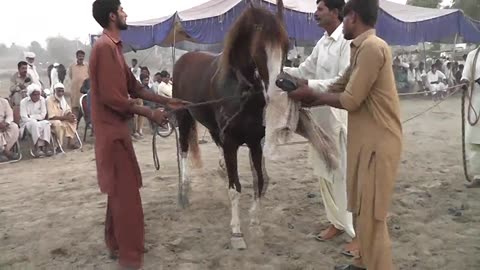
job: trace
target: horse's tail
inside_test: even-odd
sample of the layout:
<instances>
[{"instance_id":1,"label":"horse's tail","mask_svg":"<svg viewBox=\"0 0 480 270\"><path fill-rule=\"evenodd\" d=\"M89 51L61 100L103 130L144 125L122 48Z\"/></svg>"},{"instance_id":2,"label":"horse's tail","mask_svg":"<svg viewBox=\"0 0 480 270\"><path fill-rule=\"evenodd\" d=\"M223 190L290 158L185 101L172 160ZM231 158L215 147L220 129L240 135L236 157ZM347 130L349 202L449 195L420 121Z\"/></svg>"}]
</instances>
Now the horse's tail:
<instances>
[{"instance_id":1,"label":"horse's tail","mask_svg":"<svg viewBox=\"0 0 480 270\"><path fill-rule=\"evenodd\" d=\"M190 155L190 159L193 167L196 168L200 168L204 165L202 163L200 149L198 139L198 130L196 121L194 120L192 126L191 124L191 129L189 133L188 140L189 149Z\"/></svg>"},{"instance_id":2,"label":"horse's tail","mask_svg":"<svg viewBox=\"0 0 480 270\"><path fill-rule=\"evenodd\" d=\"M284 23L284 5L283 0L277 0L277 16L279 20L283 23Z\"/></svg>"}]
</instances>

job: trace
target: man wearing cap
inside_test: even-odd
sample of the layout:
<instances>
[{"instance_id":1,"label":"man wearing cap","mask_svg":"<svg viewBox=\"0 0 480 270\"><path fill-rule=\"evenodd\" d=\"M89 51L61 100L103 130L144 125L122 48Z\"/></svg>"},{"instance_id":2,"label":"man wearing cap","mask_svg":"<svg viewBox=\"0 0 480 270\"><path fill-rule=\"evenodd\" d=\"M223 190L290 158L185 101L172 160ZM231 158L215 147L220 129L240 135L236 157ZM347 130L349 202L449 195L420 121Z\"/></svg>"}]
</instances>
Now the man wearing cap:
<instances>
[{"instance_id":1,"label":"man wearing cap","mask_svg":"<svg viewBox=\"0 0 480 270\"><path fill-rule=\"evenodd\" d=\"M27 97L22 100L20 104L20 117L21 115L20 129L21 137L26 129L31 136L35 147L34 152L35 157L51 156L52 152L47 147L51 139L51 133L50 122L46 118L47 111L45 99L41 95L42 91L40 85L32 84L27 87Z\"/></svg>"},{"instance_id":2,"label":"man wearing cap","mask_svg":"<svg viewBox=\"0 0 480 270\"><path fill-rule=\"evenodd\" d=\"M40 86L42 85L40 81L40 78L38 73L34 64L35 58L36 57L35 53L31 52L27 52L25 56L26 56L26 60L28 64L28 73L31 77L33 82L34 83Z\"/></svg>"},{"instance_id":3,"label":"man wearing cap","mask_svg":"<svg viewBox=\"0 0 480 270\"><path fill-rule=\"evenodd\" d=\"M47 98L47 108L48 116L49 120L58 139L60 145L63 145L63 141L64 137L67 137L68 143L68 147L71 149L77 149L80 147L74 143L74 139L77 126L76 123L77 123L76 118L66 100L64 96L65 90L65 86L61 83L56 83L53 88L53 94Z\"/></svg>"}]
</instances>

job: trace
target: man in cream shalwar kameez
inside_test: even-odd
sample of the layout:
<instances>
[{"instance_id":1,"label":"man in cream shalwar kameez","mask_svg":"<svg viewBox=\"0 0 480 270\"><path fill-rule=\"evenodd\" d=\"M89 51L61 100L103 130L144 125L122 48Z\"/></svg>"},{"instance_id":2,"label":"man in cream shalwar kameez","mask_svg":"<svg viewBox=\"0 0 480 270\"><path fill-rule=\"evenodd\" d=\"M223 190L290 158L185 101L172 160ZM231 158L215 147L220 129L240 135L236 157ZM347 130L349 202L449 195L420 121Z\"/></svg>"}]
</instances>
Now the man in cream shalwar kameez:
<instances>
[{"instance_id":1,"label":"man in cream shalwar kameez","mask_svg":"<svg viewBox=\"0 0 480 270\"><path fill-rule=\"evenodd\" d=\"M11 160L15 160L19 158L19 155L10 151L19 138L19 129L13 118L13 111L8 101L4 98L0 98L0 162Z\"/></svg>"},{"instance_id":2,"label":"man in cream shalwar kameez","mask_svg":"<svg viewBox=\"0 0 480 270\"><path fill-rule=\"evenodd\" d=\"M26 129L32 137L33 143L35 146L35 156L38 157L45 155L50 156L52 153L46 150L46 146L50 143L51 137L51 133L50 122L46 118L47 112L45 99L40 96L41 92L41 87L36 84L32 84L27 87L27 97L22 100L20 104L20 114L21 118L20 129L21 137Z\"/></svg>"},{"instance_id":3,"label":"man in cream shalwar kameez","mask_svg":"<svg viewBox=\"0 0 480 270\"><path fill-rule=\"evenodd\" d=\"M466 119L465 128L465 141L468 166L468 170L475 182L468 187L480 186L480 123L477 123L472 126L470 122L474 123L476 115L467 104L465 107L466 110L471 109L471 119ZM471 96L472 94L472 105L477 114L480 112L480 84L475 81L480 79L480 47L469 53L466 60L462 76L462 82L467 84ZM468 113L464 114L468 117Z\"/></svg>"},{"instance_id":4,"label":"man in cream shalwar kameez","mask_svg":"<svg viewBox=\"0 0 480 270\"><path fill-rule=\"evenodd\" d=\"M289 97L302 103L306 106L330 106L348 111L347 160L347 183L348 207L356 216L355 230L359 244L359 256L349 265L337 265L334 270L393 270L392 246L387 225L387 216L391 203L402 150L402 127L400 117L400 103L395 83L391 50L387 43L376 36L375 27L379 8L378 0L349 0L344 9L344 38L352 40L350 66L342 77L329 87L328 92L318 93L304 85L289 93Z\"/></svg>"},{"instance_id":5,"label":"man in cream shalwar kameez","mask_svg":"<svg viewBox=\"0 0 480 270\"><path fill-rule=\"evenodd\" d=\"M315 175L319 177L320 187L327 218L331 224L328 229L320 234L316 239L323 240L328 240L336 236L343 231L347 232L350 237L354 238L355 234L353 226L352 215L347 209L346 166L346 145L347 119L348 115L346 111L330 107L319 107L311 109L314 120L328 134L335 139L339 154L339 166L337 170L329 171L326 166L325 162L318 152L310 145L310 159ZM326 31L315 47L311 55L297 68L284 68L285 72L298 78L308 80L308 86L318 92L326 91L328 86L336 80L349 65L350 57L350 43L343 36L343 26L339 17L334 15L323 1L319 1L316 17L320 25L326 29L332 28L330 34ZM330 25L321 25L327 21ZM331 16L329 20L325 20L327 16Z\"/></svg>"},{"instance_id":6,"label":"man in cream shalwar kameez","mask_svg":"<svg viewBox=\"0 0 480 270\"><path fill-rule=\"evenodd\" d=\"M77 51L76 54L77 61L69 67L68 76L71 81L70 88L70 103L73 114L77 117L77 124L81 119L80 98L82 94L80 90L85 80L89 78L88 65L84 61L85 56L85 52L81 51Z\"/></svg>"},{"instance_id":7,"label":"man in cream shalwar kameez","mask_svg":"<svg viewBox=\"0 0 480 270\"><path fill-rule=\"evenodd\" d=\"M76 118L66 100L64 96L65 86L61 83L57 83L53 88L53 94L46 99L47 105L48 118L52 126L58 140L59 144L63 146L64 137L67 137L68 143L69 148L77 150L78 146L74 144L73 139L75 138L76 126Z\"/></svg>"}]
</instances>

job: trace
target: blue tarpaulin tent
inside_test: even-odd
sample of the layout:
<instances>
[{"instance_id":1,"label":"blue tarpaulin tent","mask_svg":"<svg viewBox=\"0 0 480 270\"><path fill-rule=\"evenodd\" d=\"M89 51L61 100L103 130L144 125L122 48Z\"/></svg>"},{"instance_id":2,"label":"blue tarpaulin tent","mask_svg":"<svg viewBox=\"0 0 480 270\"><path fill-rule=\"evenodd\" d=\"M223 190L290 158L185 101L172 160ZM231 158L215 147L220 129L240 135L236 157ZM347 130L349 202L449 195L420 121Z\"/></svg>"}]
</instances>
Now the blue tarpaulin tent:
<instances>
[{"instance_id":1,"label":"blue tarpaulin tent","mask_svg":"<svg viewBox=\"0 0 480 270\"><path fill-rule=\"evenodd\" d=\"M177 48L190 50L197 49L211 49L215 51L221 50L221 44L228 30L234 21L248 5L247 0L211 0L203 4L162 18L138 22L129 23L129 29L121 33L124 43L137 50L145 49L155 45L170 46L175 43ZM455 35L462 37L464 42L480 43L480 23L464 15L462 11L455 9L431 9L398 4L384 0L380 0L380 7L377 25L377 34L392 45L415 45L421 42L453 42ZM291 39L295 41L297 45L314 45L322 36L323 30L317 26L312 13L316 10L316 4L314 0L285 0L285 19L287 30ZM258 0L253 1L255 5L265 7L274 11L276 0Z\"/></svg>"}]
</instances>

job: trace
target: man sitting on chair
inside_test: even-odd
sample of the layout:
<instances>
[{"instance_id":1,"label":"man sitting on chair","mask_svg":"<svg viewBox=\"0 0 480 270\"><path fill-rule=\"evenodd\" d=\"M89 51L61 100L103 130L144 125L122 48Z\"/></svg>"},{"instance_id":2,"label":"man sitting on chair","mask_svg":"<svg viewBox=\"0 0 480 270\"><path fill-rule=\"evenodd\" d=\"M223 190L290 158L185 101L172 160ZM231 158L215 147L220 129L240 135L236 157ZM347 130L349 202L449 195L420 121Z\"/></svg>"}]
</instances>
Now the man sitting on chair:
<instances>
[{"instance_id":1,"label":"man sitting on chair","mask_svg":"<svg viewBox=\"0 0 480 270\"><path fill-rule=\"evenodd\" d=\"M22 100L20 104L20 114L21 118L20 131L22 137L26 128L31 135L35 150L33 154L35 157L50 156L54 153L47 148L51 140L51 133L50 122L46 118L47 111L45 99L41 95L41 86L36 84L32 84L27 87L27 97Z\"/></svg>"},{"instance_id":2,"label":"man sitting on chair","mask_svg":"<svg viewBox=\"0 0 480 270\"><path fill-rule=\"evenodd\" d=\"M19 138L19 129L17 125L13 120L13 111L8 101L4 98L0 98L0 162L3 162L11 160L19 160L19 154L10 151Z\"/></svg>"},{"instance_id":3,"label":"man sitting on chair","mask_svg":"<svg viewBox=\"0 0 480 270\"><path fill-rule=\"evenodd\" d=\"M74 141L74 140L76 134L77 124L76 118L66 100L64 96L65 91L63 83L56 83L53 88L53 94L47 98L47 106L48 118L53 127L54 132L58 139L59 146L62 146L64 137L67 137L68 141L68 147L71 149L78 149L79 147Z\"/></svg>"}]
</instances>

